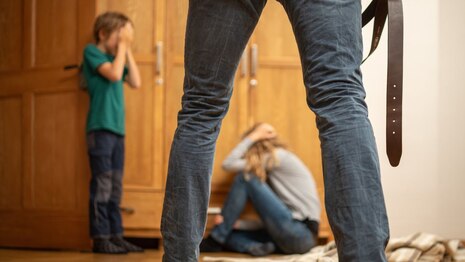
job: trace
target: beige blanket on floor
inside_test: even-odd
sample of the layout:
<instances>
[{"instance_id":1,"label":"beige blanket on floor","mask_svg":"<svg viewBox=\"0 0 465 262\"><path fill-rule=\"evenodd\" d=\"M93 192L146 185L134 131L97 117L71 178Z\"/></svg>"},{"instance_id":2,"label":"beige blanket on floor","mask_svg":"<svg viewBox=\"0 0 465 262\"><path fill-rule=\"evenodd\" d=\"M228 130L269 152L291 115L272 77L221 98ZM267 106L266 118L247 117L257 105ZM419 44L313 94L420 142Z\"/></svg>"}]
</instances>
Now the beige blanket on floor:
<instances>
[{"instance_id":1,"label":"beige blanket on floor","mask_svg":"<svg viewBox=\"0 0 465 262\"><path fill-rule=\"evenodd\" d=\"M391 239L386 249L386 254L390 262L439 262L446 261L465 262L465 248L459 240L454 240L446 241L435 235L424 233L417 233L405 237L399 238ZM338 262L337 251L334 241L324 246L318 246L314 248L308 253L300 255L290 255L266 258L239 258L217 257L204 257L203 261L208 262L298 262Z\"/></svg>"}]
</instances>

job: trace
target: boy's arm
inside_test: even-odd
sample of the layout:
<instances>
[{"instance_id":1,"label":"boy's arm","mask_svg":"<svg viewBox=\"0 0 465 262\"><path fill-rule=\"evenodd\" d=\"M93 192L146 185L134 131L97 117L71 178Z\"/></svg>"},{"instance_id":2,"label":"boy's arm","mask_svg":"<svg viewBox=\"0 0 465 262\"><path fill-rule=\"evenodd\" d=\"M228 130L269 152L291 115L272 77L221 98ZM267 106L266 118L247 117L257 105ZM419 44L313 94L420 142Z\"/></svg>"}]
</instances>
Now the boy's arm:
<instances>
[{"instance_id":1,"label":"boy's arm","mask_svg":"<svg viewBox=\"0 0 465 262\"><path fill-rule=\"evenodd\" d=\"M140 88L141 84L141 79L139 70L132 53L131 48L128 48L127 53L127 59L128 73L125 79L125 80L131 87L136 88Z\"/></svg>"},{"instance_id":2,"label":"boy's arm","mask_svg":"<svg viewBox=\"0 0 465 262\"><path fill-rule=\"evenodd\" d=\"M99 66L97 70L99 74L111 81L114 82L121 80L123 76L124 68L126 60L126 54L128 49L128 45L126 41L124 40L120 40L118 47L116 56L113 62L112 63L108 62L104 63Z\"/></svg>"}]
</instances>

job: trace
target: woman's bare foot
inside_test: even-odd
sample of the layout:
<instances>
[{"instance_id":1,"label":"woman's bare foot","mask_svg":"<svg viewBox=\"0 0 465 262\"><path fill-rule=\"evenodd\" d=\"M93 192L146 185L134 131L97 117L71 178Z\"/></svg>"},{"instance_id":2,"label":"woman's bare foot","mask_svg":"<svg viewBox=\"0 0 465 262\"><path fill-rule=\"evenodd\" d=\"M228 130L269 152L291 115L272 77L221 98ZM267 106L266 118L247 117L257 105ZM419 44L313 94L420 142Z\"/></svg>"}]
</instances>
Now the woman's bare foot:
<instances>
[{"instance_id":1,"label":"woman's bare foot","mask_svg":"<svg viewBox=\"0 0 465 262\"><path fill-rule=\"evenodd\" d=\"M214 218L214 223L215 225L219 225L219 224L223 223L224 219L223 216L219 215L216 215Z\"/></svg>"},{"instance_id":2,"label":"woman's bare foot","mask_svg":"<svg viewBox=\"0 0 465 262\"><path fill-rule=\"evenodd\" d=\"M223 223L224 221L224 219L222 215L216 215L214 218L214 222L215 226ZM236 229L240 228L240 224L239 221L236 221L233 226L234 229Z\"/></svg>"}]
</instances>

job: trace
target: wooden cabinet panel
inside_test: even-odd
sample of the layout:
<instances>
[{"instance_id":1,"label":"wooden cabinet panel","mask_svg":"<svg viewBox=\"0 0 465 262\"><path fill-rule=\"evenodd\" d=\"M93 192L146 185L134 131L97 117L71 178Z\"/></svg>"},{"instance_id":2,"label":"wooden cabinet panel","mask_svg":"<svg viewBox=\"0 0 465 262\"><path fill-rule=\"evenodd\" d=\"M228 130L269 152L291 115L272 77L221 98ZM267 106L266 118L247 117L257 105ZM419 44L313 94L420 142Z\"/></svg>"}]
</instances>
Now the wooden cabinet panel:
<instances>
[{"instance_id":1,"label":"wooden cabinet panel","mask_svg":"<svg viewBox=\"0 0 465 262\"><path fill-rule=\"evenodd\" d=\"M282 60L283 58L298 59L299 55L293 31L285 11L281 4L277 1L268 1L263 11L259 22L253 36L256 42L260 44L260 58L265 59L269 59L276 58Z\"/></svg>"},{"instance_id":2,"label":"wooden cabinet panel","mask_svg":"<svg viewBox=\"0 0 465 262\"><path fill-rule=\"evenodd\" d=\"M184 55L185 32L186 26L188 9L189 1L181 0L172 0L167 2L166 6L167 14L166 37L168 53L169 56L176 61L182 60Z\"/></svg>"},{"instance_id":3,"label":"wooden cabinet panel","mask_svg":"<svg viewBox=\"0 0 465 262\"><path fill-rule=\"evenodd\" d=\"M156 122L157 118L161 117L161 105L157 97L157 88L161 88L155 84L156 74L156 58L157 53L155 47L157 28L156 19L159 1L147 0L126 0L122 1L106 0L97 0L97 13L100 14L109 11L115 11L124 13L133 21L135 29L135 37L132 49L135 58L140 70L142 79L142 87L139 89L131 89L126 84L125 89L126 123L125 151L125 166L124 183L126 191L136 192L139 190L155 189L160 191L162 187L162 177L159 170L162 170L156 165L160 162L154 160L162 157L160 154L161 141L156 140L157 136L156 131Z\"/></svg>"},{"instance_id":4,"label":"wooden cabinet panel","mask_svg":"<svg viewBox=\"0 0 465 262\"><path fill-rule=\"evenodd\" d=\"M91 28L88 21L88 13L93 12L95 2L91 0L22 0L1 0L0 5L0 29L2 36L0 51L0 193L0 246L17 247L78 248L87 248L91 245L88 233L88 200L89 166L86 153L85 130L85 121L88 103L85 93L79 90L77 71L63 71L63 66L76 63L82 55L83 44L89 39Z\"/></svg>"},{"instance_id":5,"label":"wooden cabinet panel","mask_svg":"<svg viewBox=\"0 0 465 262\"><path fill-rule=\"evenodd\" d=\"M9 97L0 97L0 181L0 209L5 210L16 210L21 208L22 204L22 149L22 135L23 133L21 128L22 110L22 105L21 96L11 96Z\"/></svg>"},{"instance_id":6,"label":"wooden cabinet panel","mask_svg":"<svg viewBox=\"0 0 465 262\"><path fill-rule=\"evenodd\" d=\"M2 39L0 43L0 71L16 69L20 68L22 63L22 48L23 38L22 34L23 24L23 1L0 1L0 35Z\"/></svg>"},{"instance_id":7,"label":"wooden cabinet panel","mask_svg":"<svg viewBox=\"0 0 465 262\"><path fill-rule=\"evenodd\" d=\"M164 70L162 60L164 56L162 49L157 50L157 43L162 43L158 46L167 48L160 37L163 25L159 25L163 11L163 1L145 0L97 0L97 15L107 11L116 11L124 13L133 21L135 29L135 37L132 50L140 71L142 79L142 86L138 89L131 89L126 85L124 90L125 94L126 120L125 153L124 190L122 206L123 222L126 236L149 237L161 237L159 232L163 200L164 176L161 171L164 159L162 147L164 142L163 131L163 106L165 102L163 92L164 87L163 74Z\"/></svg>"},{"instance_id":8,"label":"wooden cabinet panel","mask_svg":"<svg viewBox=\"0 0 465 262\"><path fill-rule=\"evenodd\" d=\"M139 67L141 73L142 85L140 89L132 89L128 87L125 88L126 124L125 151L125 165L124 184L127 186L140 186L151 187L155 182L153 163L154 147L154 130L153 130L155 114L154 109L154 87L152 86L153 80L153 69L151 65L141 64Z\"/></svg>"},{"instance_id":9,"label":"wooden cabinet panel","mask_svg":"<svg viewBox=\"0 0 465 262\"><path fill-rule=\"evenodd\" d=\"M31 208L40 210L45 209L74 210L76 207L76 202L78 195L78 189L76 186L76 178L83 175L76 173L77 164L82 164L76 161L77 158L76 143L83 140L78 138L83 136L83 130L78 128L77 120L78 98L75 92L66 92L64 93L47 93L35 95L33 103L33 126L32 130L33 152L33 168L26 187L28 198L26 198L26 205Z\"/></svg>"},{"instance_id":10,"label":"wooden cabinet panel","mask_svg":"<svg viewBox=\"0 0 465 262\"><path fill-rule=\"evenodd\" d=\"M64 215L63 212L55 212L51 211L45 212L35 212L14 211L10 212L0 212L0 220L2 223L0 230L1 231L0 242L0 247L20 247L52 249L89 249L90 243L88 228L88 220L86 216L83 216L79 213L69 213Z\"/></svg>"},{"instance_id":11,"label":"wooden cabinet panel","mask_svg":"<svg viewBox=\"0 0 465 262\"><path fill-rule=\"evenodd\" d=\"M126 192L123 197L121 206L123 211L122 212L123 220L125 229L136 230L147 229L151 230L155 230L159 229L160 224L161 220L161 214L163 202L163 193L143 192Z\"/></svg>"},{"instance_id":12,"label":"wooden cabinet panel","mask_svg":"<svg viewBox=\"0 0 465 262\"><path fill-rule=\"evenodd\" d=\"M29 3L31 13L30 17L31 21L30 36L31 40L29 48L31 57L30 63L31 67L43 67L58 66L66 64L72 64L77 62L77 58L76 53L81 52L78 49L78 0L42 0L40 1L30 0Z\"/></svg>"}]
</instances>

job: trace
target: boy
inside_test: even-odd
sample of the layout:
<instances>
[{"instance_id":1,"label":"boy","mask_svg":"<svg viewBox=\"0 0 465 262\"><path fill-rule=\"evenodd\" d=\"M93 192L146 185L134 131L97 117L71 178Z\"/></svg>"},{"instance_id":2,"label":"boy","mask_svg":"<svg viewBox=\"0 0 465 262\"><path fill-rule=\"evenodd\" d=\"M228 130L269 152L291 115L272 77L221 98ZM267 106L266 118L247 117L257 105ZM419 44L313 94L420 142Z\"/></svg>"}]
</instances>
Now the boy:
<instances>
[{"instance_id":1,"label":"boy","mask_svg":"<svg viewBox=\"0 0 465 262\"><path fill-rule=\"evenodd\" d=\"M144 250L124 240L121 215L119 207L122 194L122 183L124 160L124 146L125 124L123 86L123 79L133 88L139 88L141 84L140 74L132 54L130 46L133 39L133 31L132 22L123 14L112 12L108 12L101 15L96 19L93 32L96 43L87 45L84 51L83 73L87 84L90 97L90 107L87 119L87 141L91 172L89 212L90 218L90 233L93 240L93 253L124 254L130 252L141 252Z\"/></svg>"}]
</instances>

